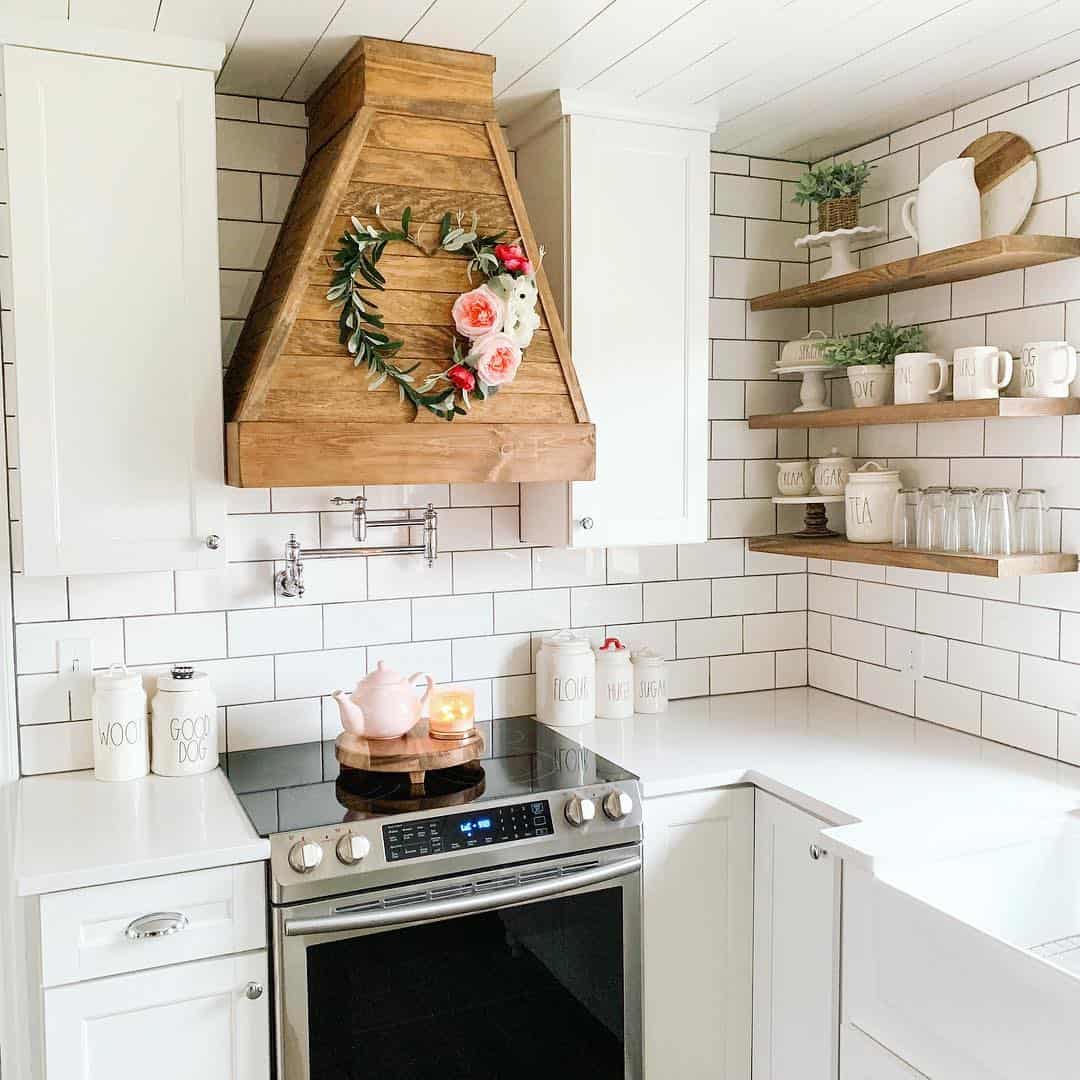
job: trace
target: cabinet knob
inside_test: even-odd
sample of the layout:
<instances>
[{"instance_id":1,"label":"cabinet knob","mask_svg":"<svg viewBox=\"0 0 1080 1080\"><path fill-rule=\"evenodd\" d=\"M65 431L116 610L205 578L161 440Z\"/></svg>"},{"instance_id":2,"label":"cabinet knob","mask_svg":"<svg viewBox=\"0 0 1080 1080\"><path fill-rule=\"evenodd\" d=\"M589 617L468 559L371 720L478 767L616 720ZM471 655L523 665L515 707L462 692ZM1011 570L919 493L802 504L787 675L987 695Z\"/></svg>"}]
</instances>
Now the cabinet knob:
<instances>
[{"instance_id":1,"label":"cabinet knob","mask_svg":"<svg viewBox=\"0 0 1080 1080\"><path fill-rule=\"evenodd\" d=\"M823 858L827 855L827 850L816 844L811 844L809 847L809 854L811 859L817 861Z\"/></svg>"},{"instance_id":2,"label":"cabinet knob","mask_svg":"<svg viewBox=\"0 0 1080 1080\"><path fill-rule=\"evenodd\" d=\"M581 519L579 523L581 528L585 530L591 530L595 524L593 517L586 516Z\"/></svg>"},{"instance_id":3,"label":"cabinet knob","mask_svg":"<svg viewBox=\"0 0 1080 1080\"><path fill-rule=\"evenodd\" d=\"M257 1000L261 998L264 992L264 988L263 984L256 981L251 981L246 986L244 991L245 997L249 1000Z\"/></svg>"},{"instance_id":4,"label":"cabinet knob","mask_svg":"<svg viewBox=\"0 0 1080 1080\"><path fill-rule=\"evenodd\" d=\"M206 547L212 550L218 550L221 545L221 537L217 534L209 534L205 539Z\"/></svg>"}]
</instances>

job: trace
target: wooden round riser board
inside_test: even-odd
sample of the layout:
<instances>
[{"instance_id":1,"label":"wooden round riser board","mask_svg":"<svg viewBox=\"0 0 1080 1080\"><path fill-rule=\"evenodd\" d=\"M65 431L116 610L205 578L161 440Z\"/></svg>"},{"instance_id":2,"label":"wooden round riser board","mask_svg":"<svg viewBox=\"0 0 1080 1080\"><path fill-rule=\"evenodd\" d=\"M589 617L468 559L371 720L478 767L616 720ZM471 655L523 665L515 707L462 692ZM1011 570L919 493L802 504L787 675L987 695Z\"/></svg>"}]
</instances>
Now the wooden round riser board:
<instances>
[{"instance_id":1,"label":"wooden round riser board","mask_svg":"<svg viewBox=\"0 0 1080 1080\"><path fill-rule=\"evenodd\" d=\"M981 136L965 148L958 157L972 157L975 162L975 180L981 196L982 238L1014 234L1020 229L1030 210L1036 190L1038 171L1033 149L1027 141L1015 133L1000 131Z\"/></svg>"},{"instance_id":2,"label":"wooden round riser board","mask_svg":"<svg viewBox=\"0 0 1080 1080\"><path fill-rule=\"evenodd\" d=\"M422 789L424 776L427 771L449 768L479 759L484 749L483 739L478 731L464 739L452 741L434 739L428 735L426 724L422 722L403 737L387 740L373 740L348 732L343 732L337 737L335 752L338 762L347 767L377 772L408 773L414 785Z\"/></svg>"}]
</instances>

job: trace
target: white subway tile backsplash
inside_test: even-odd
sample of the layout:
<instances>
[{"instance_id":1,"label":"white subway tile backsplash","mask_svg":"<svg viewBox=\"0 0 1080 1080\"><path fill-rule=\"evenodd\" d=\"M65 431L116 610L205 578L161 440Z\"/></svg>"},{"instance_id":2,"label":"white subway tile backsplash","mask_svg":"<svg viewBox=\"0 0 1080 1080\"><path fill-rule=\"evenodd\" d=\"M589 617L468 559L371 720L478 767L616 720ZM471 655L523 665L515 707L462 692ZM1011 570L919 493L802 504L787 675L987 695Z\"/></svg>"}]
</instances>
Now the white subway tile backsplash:
<instances>
[{"instance_id":1,"label":"white subway tile backsplash","mask_svg":"<svg viewBox=\"0 0 1080 1080\"><path fill-rule=\"evenodd\" d=\"M746 653L759 652L778 649L794 649L805 648L807 641L807 623L806 612L785 612L743 616L743 648Z\"/></svg>"},{"instance_id":2,"label":"white subway tile backsplash","mask_svg":"<svg viewBox=\"0 0 1080 1080\"><path fill-rule=\"evenodd\" d=\"M449 594L457 581L452 574L459 564L457 560L474 554L457 552L451 556L441 555L430 568L422 555L381 556L368 559L368 596L372 599L427 596ZM506 557L518 554L510 552L483 552L493 565L502 565ZM457 587L457 592L483 591L482 589Z\"/></svg>"},{"instance_id":3,"label":"white subway tile backsplash","mask_svg":"<svg viewBox=\"0 0 1080 1080\"><path fill-rule=\"evenodd\" d=\"M305 653L282 654L274 657L274 677L277 699L305 698L331 694L334 690L341 689L351 693L356 683L367 673L365 648L349 648Z\"/></svg>"},{"instance_id":4,"label":"white subway tile backsplash","mask_svg":"<svg viewBox=\"0 0 1080 1080\"><path fill-rule=\"evenodd\" d=\"M228 633L228 656L240 656L282 652L315 650L323 647L322 622L322 609L316 606L306 607L232 611L227 613ZM168 617L175 619L210 619L222 616L189 615ZM185 658L183 650L172 650L178 659ZM225 655L223 646L219 651L208 655ZM132 647L129 628L129 654ZM128 620L128 628L137 620ZM155 656L148 660L161 659Z\"/></svg>"},{"instance_id":5,"label":"white subway tile backsplash","mask_svg":"<svg viewBox=\"0 0 1080 1080\"><path fill-rule=\"evenodd\" d=\"M532 587L539 589L546 588L605 584L606 578L605 550L597 548L571 549L547 548L532 549ZM528 587L530 583L526 582L521 587Z\"/></svg>"},{"instance_id":6,"label":"white subway tile backsplash","mask_svg":"<svg viewBox=\"0 0 1080 1080\"><path fill-rule=\"evenodd\" d=\"M974 734L979 734L981 725L981 696L977 691L948 683L929 679L920 679L915 682L915 715L930 722Z\"/></svg>"},{"instance_id":7,"label":"white subway tile backsplash","mask_svg":"<svg viewBox=\"0 0 1080 1080\"><path fill-rule=\"evenodd\" d=\"M863 620L904 629L915 629L916 607L915 593L911 590L889 585L860 581L857 586L858 606L858 617Z\"/></svg>"},{"instance_id":8,"label":"white subway tile backsplash","mask_svg":"<svg viewBox=\"0 0 1080 1080\"><path fill-rule=\"evenodd\" d=\"M1080 665L1049 659L1024 655L1019 657L1019 698L1024 701L1072 713L1080 713ZM1006 692L1006 696L1015 696Z\"/></svg>"},{"instance_id":9,"label":"white subway tile backsplash","mask_svg":"<svg viewBox=\"0 0 1080 1080\"><path fill-rule=\"evenodd\" d=\"M884 627L874 624L834 616L831 620L831 649L835 654L879 665L886 664L886 631Z\"/></svg>"},{"instance_id":10,"label":"white subway tile backsplash","mask_svg":"<svg viewBox=\"0 0 1080 1080\"><path fill-rule=\"evenodd\" d=\"M739 615L772 612L777 611L777 579L772 576L715 579L712 583L712 612L716 615Z\"/></svg>"},{"instance_id":11,"label":"white subway tile backsplash","mask_svg":"<svg viewBox=\"0 0 1080 1080\"><path fill-rule=\"evenodd\" d=\"M570 626L570 590L566 588L494 593L494 633L501 634L529 631L556 630Z\"/></svg>"},{"instance_id":12,"label":"white subway tile backsplash","mask_svg":"<svg viewBox=\"0 0 1080 1080\"><path fill-rule=\"evenodd\" d=\"M714 540L699 544L679 545L677 551L677 576L681 579L698 579L733 576L743 572L743 541L739 539L729 540Z\"/></svg>"},{"instance_id":13,"label":"white subway tile backsplash","mask_svg":"<svg viewBox=\"0 0 1080 1080\"><path fill-rule=\"evenodd\" d=\"M71 618L91 619L130 615L146 615L172 612L174 608L174 584L172 571L94 575L74 575L67 579Z\"/></svg>"},{"instance_id":14,"label":"white subway tile backsplash","mask_svg":"<svg viewBox=\"0 0 1080 1080\"><path fill-rule=\"evenodd\" d=\"M810 686L852 698L857 697L857 662L828 652L811 649L808 652L808 678Z\"/></svg>"},{"instance_id":15,"label":"white subway tile backsplash","mask_svg":"<svg viewBox=\"0 0 1080 1080\"><path fill-rule=\"evenodd\" d=\"M713 538L720 539L738 537L767 535L776 531L776 511L771 499L761 498L757 499L733 499L713 501L710 505L710 533Z\"/></svg>"},{"instance_id":16,"label":"white subway tile backsplash","mask_svg":"<svg viewBox=\"0 0 1080 1080\"><path fill-rule=\"evenodd\" d=\"M858 586L857 582L834 578L811 572L808 576L808 601L810 610L825 614L856 618L858 613L857 609Z\"/></svg>"},{"instance_id":17,"label":"white subway tile backsplash","mask_svg":"<svg viewBox=\"0 0 1080 1080\"><path fill-rule=\"evenodd\" d=\"M1016 700L984 694L982 701L982 734L985 738L1048 756L1053 756L1057 753L1058 716L1056 711Z\"/></svg>"},{"instance_id":18,"label":"white subway tile backsplash","mask_svg":"<svg viewBox=\"0 0 1080 1080\"><path fill-rule=\"evenodd\" d=\"M445 683L452 680L451 641L389 644L368 649L368 665L370 670L374 670L380 660L389 668L407 676L415 673L430 674L437 683ZM461 676L469 678L474 676Z\"/></svg>"},{"instance_id":19,"label":"white subway tile backsplash","mask_svg":"<svg viewBox=\"0 0 1080 1080\"><path fill-rule=\"evenodd\" d=\"M486 635L493 633L494 624L492 594L484 593L437 597L417 597L412 600L412 638L417 641Z\"/></svg>"},{"instance_id":20,"label":"white subway tile backsplash","mask_svg":"<svg viewBox=\"0 0 1080 1080\"><path fill-rule=\"evenodd\" d=\"M1061 616L1059 612L1048 609L993 601L983 601L983 643L1014 651L1058 658Z\"/></svg>"},{"instance_id":21,"label":"white subway tile backsplash","mask_svg":"<svg viewBox=\"0 0 1080 1080\"><path fill-rule=\"evenodd\" d=\"M916 595L916 629L921 633L965 640L978 643L982 641L982 625L983 601L969 597L928 591ZM1000 644L993 641L987 644Z\"/></svg>"},{"instance_id":22,"label":"white subway tile backsplash","mask_svg":"<svg viewBox=\"0 0 1080 1080\"><path fill-rule=\"evenodd\" d=\"M62 620L69 618L67 580L62 577L39 577L17 574L12 577L13 585L14 616L16 622L28 622Z\"/></svg>"},{"instance_id":23,"label":"white subway tile backsplash","mask_svg":"<svg viewBox=\"0 0 1080 1080\"><path fill-rule=\"evenodd\" d=\"M638 584L613 585L575 588L571 590L571 625L577 627L642 621L642 586Z\"/></svg>"},{"instance_id":24,"label":"white subway tile backsplash","mask_svg":"<svg viewBox=\"0 0 1080 1080\"><path fill-rule=\"evenodd\" d=\"M528 633L472 638L457 638L452 643L453 679L479 679L528 674L532 668L531 638Z\"/></svg>"},{"instance_id":25,"label":"white subway tile backsplash","mask_svg":"<svg viewBox=\"0 0 1080 1080\"><path fill-rule=\"evenodd\" d=\"M857 675L858 695L859 699L880 707L912 715L915 707L915 684L910 675L887 668L865 663L859 663Z\"/></svg>"},{"instance_id":26,"label":"white subway tile backsplash","mask_svg":"<svg viewBox=\"0 0 1080 1080\"><path fill-rule=\"evenodd\" d=\"M674 659L676 655L676 624L673 620L666 622L645 622L629 624L608 624L602 637L616 637L633 651L648 648L668 660Z\"/></svg>"},{"instance_id":27,"label":"white subway tile backsplash","mask_svg":"<svg viewBox=\"0 0 1080 1080\"><path fill-rule=\"evenodd\" d=\"M742 650L742 620L736 617L679 620L676 629L676 655L680 658L704 657L737 653Z\"/></svg>"},{"instance_id":28,"label":"white subway tile backsplash","mask_svg":"<svg viewBox=\"0 0 1080 1080\"><path fill-rule=\"evenodd\" d=\"M230 706L227 710L227 739L230 750L239 751L271 746L297 744L321 740L322 732L320 702L318 698Z\"/></svg>"},{"instance_id":29,"label":"white subway tile backsplash","mask_svg":"<svg viewBox=\"0 0 1080 1080\"><path fill-rule=\"evenodd\" d=\"M326 605L322 610L324 640L322 644L327 648L380 644L409 641L412 635L411 602L407 599Z\"/></svg>"},{"instance_id":30,"label":"white subway tile backsplash","mask_svg":"<svg viewBox=\"0 0 1080 1080\"><path fill-rule=\"evenodd\" d=\"M658 621L674 619L689 619L706 617L711 614L710 593L697 581L647 583L643 585L643 618L647 621Z\"/></svg>"},{"instance_id":31,"label":"white subway tile backsplash","mask_svg":"<svg viewBox=\"0 0 1080 1080\"><path fill-rule=\"evenodd\" d=\"M226 657L226 618L223 612L150 616L126 619L124 623L125 645L125 656L127 663L134 665L176 661L190 661ZM243 655L239 651L232 655Z\"/></svg>"},{"instance_id":32,"label":"white subway tile backsplash","mask_svg":"<svg viewBox=\"0 0 1080 1080\"><path fill-rule=\"evenodd\" d=\"M668 692L670 700L705 696L709 694L709 662L707 658L670 660L667 667Z\"/></svg>"},{"instance_id":33,"label":"white subway tile backsplash","mask_svg":"<svg viewBox=\"0 0 1080 1080\"><path fill-rule=\"evenodd\" d=\"M715 694L739 693L751 691L773 689L776 683L775 662L775 654L770 652L764 653L714 657L710 659L710 693Z\"/></svg>"},{"instance_id":34,"label":"white subway tile backsplash","mask_svg":"<svg viewBox=\"0 0 1080 1080\"><path fill-rule=\"evenodd\" d=\"M25 775L81 770L93 768L93 754L91 738L91 722L87 721L58 723L28 727L21 731L19 742L21 772Z\"/></svg>"},{"instance_id":35,"label":"white subway tile backsplash","mask_svg":"<svg viewBox=\"0 0 1080 1080\"><path fill-rule=\"evenodd\" d=\"M492 715L495 719L533 714L535 710L535 679L533 674L494 679L491 684L492 700Z\"/></svg>"},{"instance_id":36,"label":"white subway tile backsplash","mask_svg":"<svg viewBox=\"0 0 1080 1080\"><path fill-rule=\"evenodd\" d=\"M636 547L612 548L607 549L607 580L609 584L667 580L676 578L676 549L672 544Z\"/></svg>"},{"instance_id":37,"label":"white subway tile backsplash","mask_svg":"<svg viewBox=\"0 0 1080 1080\"><path fill-rule=\"evenodd\" d=\"M740 217L714 215L710 217L710 256L741 258L744 254L744 220Z\"/></svg>"},{"instance_id":38,"label":"white subway tile backsplash","mask_svg":"<svg viewBox=\"0 0 1080 1080\"><path fill-rule=\"evenodd\" d=\"M955 684L1004 696L1017 697L1019 674L1019 658L1016 653L959 641L949 641L948 680Z\"/></svg>"},{"instance_id":39,"label":"white subway tile backsplash","mask_svg":"<svg viewBox=\"0 0 1080 1080\"><path fill-rule=\"evenodd\" d=\"M742 217L778 218L780 213L781 186L779 181L720 173L713 176L713 213L735 215Z\"/></svg>"}]
</instances>

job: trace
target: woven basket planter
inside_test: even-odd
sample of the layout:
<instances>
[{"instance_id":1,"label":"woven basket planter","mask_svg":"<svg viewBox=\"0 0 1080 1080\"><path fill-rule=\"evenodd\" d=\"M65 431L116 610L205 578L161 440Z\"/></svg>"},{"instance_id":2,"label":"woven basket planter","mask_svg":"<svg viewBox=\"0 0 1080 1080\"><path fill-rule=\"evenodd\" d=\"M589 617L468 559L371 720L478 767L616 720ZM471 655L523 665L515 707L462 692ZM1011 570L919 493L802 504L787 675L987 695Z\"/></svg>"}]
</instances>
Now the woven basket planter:
<instances>
[{"instance_id":1,"label":"woven basket planter","mask_svg":"<svg viewBox=\"0 0 1080 1080\"><path fill-rule=\"evenodd\" d=\"M818 232L825 232L856 227L858 223L859 197L855 196L831 199L818 204Z\"/></svg>"}]
</instances>

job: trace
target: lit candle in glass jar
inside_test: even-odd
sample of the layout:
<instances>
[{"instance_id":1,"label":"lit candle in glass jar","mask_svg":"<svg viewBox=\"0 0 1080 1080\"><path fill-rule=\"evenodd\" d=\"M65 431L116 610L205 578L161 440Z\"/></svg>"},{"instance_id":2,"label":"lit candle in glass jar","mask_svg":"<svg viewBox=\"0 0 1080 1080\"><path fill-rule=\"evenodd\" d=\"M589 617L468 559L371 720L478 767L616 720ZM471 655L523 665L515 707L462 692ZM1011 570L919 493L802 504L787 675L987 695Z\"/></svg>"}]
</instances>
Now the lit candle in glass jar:
<instances>
[{"instance_id":1,"label":"lit candle in glass jar","mask_svg":"<svg viewBox=\"0 0 1080 1080\"><path fill-rule=\"evenodd\" d=\"M432 694L429 717L429 733L432 737L440 739L465 739L474 731L475 712L475 695L473 690L465 688L440 688Z\"/></svg>"}]
</instances>

